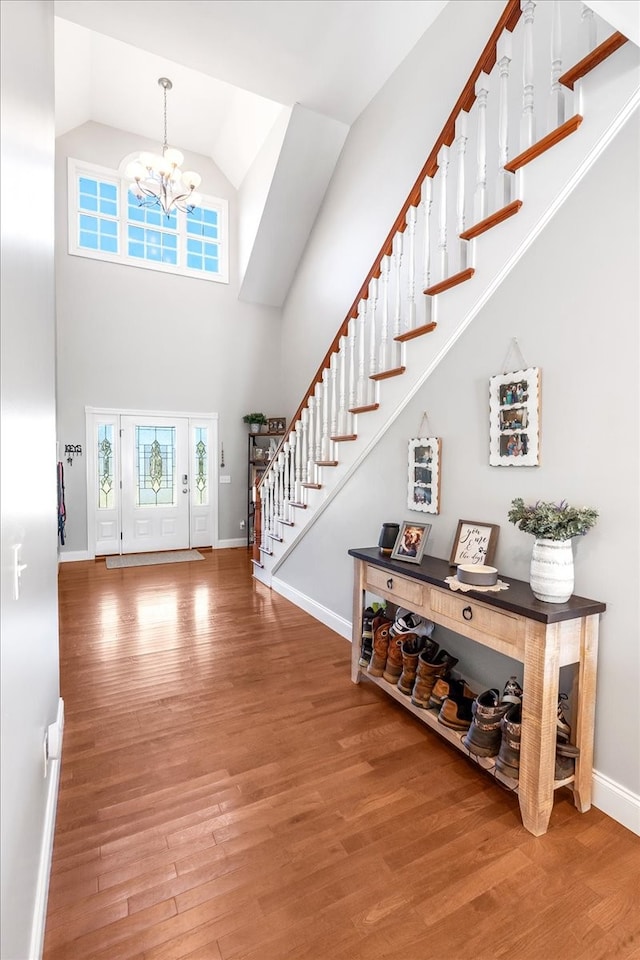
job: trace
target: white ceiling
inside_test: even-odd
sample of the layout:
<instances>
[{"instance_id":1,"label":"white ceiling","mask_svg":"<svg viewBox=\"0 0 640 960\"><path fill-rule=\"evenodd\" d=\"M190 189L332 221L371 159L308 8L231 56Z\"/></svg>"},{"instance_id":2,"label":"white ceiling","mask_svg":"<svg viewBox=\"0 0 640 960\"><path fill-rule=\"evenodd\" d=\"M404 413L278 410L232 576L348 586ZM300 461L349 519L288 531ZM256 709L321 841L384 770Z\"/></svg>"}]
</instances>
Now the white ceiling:
<instances>
[{"instance_id":1,"label":"white ceiling","mask_svg":"<svg viewBox=\"0 0 640 960\"><path fill-rule=\"evenodd\" d=\"M162 143L162 92L156 80L167 75L175 85L168 95L168 138L171 145L211 157L237 189L282 108L298 104L350 126L421 37L448 0L154 0L55 0L56 28L56 132L58 136L91 119Z\"/></svg>"}]
</instances>

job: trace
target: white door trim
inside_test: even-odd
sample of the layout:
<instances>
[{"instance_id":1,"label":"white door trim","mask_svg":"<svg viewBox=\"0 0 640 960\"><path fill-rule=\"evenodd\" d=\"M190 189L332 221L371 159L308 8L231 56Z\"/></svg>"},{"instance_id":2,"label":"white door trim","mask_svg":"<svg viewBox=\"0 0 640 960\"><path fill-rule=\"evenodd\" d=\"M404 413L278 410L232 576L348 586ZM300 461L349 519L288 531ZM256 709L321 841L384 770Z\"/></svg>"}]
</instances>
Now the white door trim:
<instances>
[{"instance_id":1,"label":"white door trim","mask_svg":"<svg viewBox=\"0 0 640 960\"><path fill-rule=\"evenodd\" d=\"M206 422L211 429L209 462L211 495L210 502L210 516L212 547L217 549L219 542L218 492L219 488L219 462L218 413L207 412L171 411L85 406L86 494L88 559L96 559L96 521L95 492L93 484L96 473L96 454L93 431L96 417L118 417L122 416L177 417L189 420L190 437L192 422ZM118 434L117 439L118 453L116 462L120 463L120 438ZM121 528L120 506L118 506L119 523Z\"/></svg>"}]
</instances>

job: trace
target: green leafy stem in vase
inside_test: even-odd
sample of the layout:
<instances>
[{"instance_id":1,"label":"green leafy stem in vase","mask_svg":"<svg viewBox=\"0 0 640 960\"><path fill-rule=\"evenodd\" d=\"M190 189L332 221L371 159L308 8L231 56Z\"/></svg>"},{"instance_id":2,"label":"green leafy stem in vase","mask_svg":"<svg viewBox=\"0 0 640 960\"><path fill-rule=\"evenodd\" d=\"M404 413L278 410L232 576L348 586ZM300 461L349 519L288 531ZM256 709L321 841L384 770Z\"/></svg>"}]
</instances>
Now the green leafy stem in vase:
<instances>
[{"instance_id":1,"label":"green leafy stem in vase","mask_svg":"<svg viewBox=\"0 0 640 960\"><path fill-rule=\"evenodd\" d=\"M590 528L594 526L598 518L598 511L587 507L571 507L565 500L558 503L540 501L527 506L521 498L517 498L512 501L511 508L508 513L508 519L522 531L533 535L538 539L562 541L586 534Z\"/></svg>"}]
</instances>

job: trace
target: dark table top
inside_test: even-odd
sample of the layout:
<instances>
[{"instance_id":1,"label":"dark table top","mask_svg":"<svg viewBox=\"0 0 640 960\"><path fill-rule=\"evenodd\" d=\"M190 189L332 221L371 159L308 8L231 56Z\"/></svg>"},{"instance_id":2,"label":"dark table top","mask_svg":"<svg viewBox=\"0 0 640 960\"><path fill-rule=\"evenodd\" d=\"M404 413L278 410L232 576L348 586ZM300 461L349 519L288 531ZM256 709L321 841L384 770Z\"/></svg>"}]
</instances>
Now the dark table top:
<instances>
[{"instance_id":1,"label":"dark table top","mask_svg":"<svg viewBox=\"0 0 640 960\"><path fill-rule=\"evenodd\" d=\"M550 603L541 601L535 598L528 583L500 574L499 578L504 582L509 584L509 589L497 592L487 592L472 590L460 593L461 597L469 597L500 609L506 610L546 624L603 613L607 606L601 602L573 595L564 603ZM450 566L447 561L425 555L419 565L390 559L381 555L378 547L350 548L347 553L353 557L403 576L448 589L446 578L455 574L455 566Z\"/></svg>"}]
</instances>

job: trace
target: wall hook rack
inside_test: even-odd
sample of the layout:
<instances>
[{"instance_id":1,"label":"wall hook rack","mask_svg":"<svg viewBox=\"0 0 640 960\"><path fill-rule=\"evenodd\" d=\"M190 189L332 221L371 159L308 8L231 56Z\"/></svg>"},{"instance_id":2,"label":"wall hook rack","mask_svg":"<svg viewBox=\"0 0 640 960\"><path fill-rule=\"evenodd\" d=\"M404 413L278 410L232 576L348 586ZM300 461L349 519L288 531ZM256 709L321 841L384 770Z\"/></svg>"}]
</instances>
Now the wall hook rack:
<instances>
[{"instance_id":1,"label":"wall hook rack","mask_svg":"<svg viewBox=\"0 0 640 960\"><path fill-rule=\"evenodd\" d=\"M66 457L68 465L72 466L73 462L73 458L76 456L82 456L82 448L81 444L66 444L64 449L64 453Z\"/></svg>"}]
</instances>

